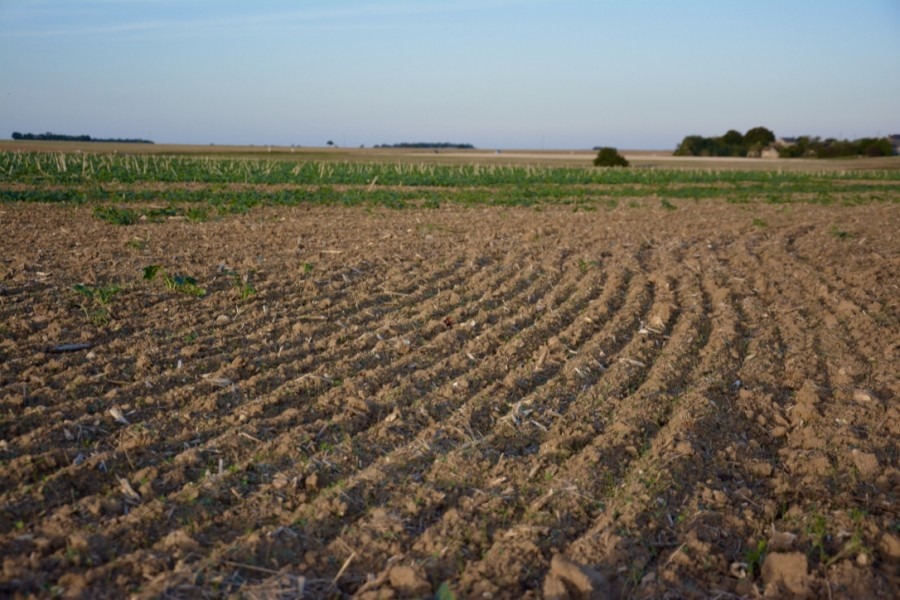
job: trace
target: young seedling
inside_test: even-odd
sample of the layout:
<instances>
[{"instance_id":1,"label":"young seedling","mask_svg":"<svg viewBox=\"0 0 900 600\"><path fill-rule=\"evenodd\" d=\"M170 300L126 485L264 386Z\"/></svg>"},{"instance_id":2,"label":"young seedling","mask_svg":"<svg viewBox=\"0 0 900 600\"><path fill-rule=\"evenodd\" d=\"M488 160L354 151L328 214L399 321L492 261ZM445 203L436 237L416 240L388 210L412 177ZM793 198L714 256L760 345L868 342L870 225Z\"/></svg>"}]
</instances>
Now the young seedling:
<instances>
[{"instance_id":1,"label":"young seedling","mask_svg":"<svg viewBox=\"0 0 900 600\"><path fill-rule=\"evenodd\" d=\"M764 562L767 550L767 541L764 539L760 539L755 547L748 548L745 554L745 562L750 575L752 577L760 574L762 563Z\"/></svg>"},{"instance_id":2,"label":"young seedling","mask_svg":"<svg viewBox=\"0 0 900 600\"><path fill-rule=\"evenodd\" d=\"M76 292L80 294L84 299L80 304L85 316L95 325L99 327L108 324L110 317L109 304L114 296L122 290L118 285L110 284L103 286L94 286L83 284L78 284L72 287Z\"/></svg>"},{"instance_id":3,"label":"young seedling","mask_svg":"<svg viewBox=\"0 0 900 600\"><path fill-rule=\"evenodd\" d=\"M152 281L159 275L162 279L166 288L172 291L176 291L184 294L196 297L202 297L206 295L206 290L198 285L198 281L194 277L176 274L169 274L164 268L159 265L149 265L143 269L143 280Z\"/></svg>"},{"instance_id":4,"label":"young seedling","mask_svg":"<svg viewBox=\"0 0 900 600\"><path fill-rule=\"evenodd\" d=\"M131 208L121 208L113 206L95 206L93 212L95 217L110 224L119 225L131 225L137 223L140 219L141 214Z\"/></svg>"},{"instance_id":5,"label":"young seedling","mask_svg":"<svg viewBox=\"0 0 900 600\"><path fill-rule=\"evenodd\" d=\"M250 280L250 272L242 276L237 272L229 270L225 272L232 278L233 289L239 294L242 301L245 301L257 293L257 291Z\"/></svg>"},{"instance_id":6,"label":"young seedling","mask_svg":"<svg viewBox=\"0 0 900 600\"><path fill-rule=\"evenodd\" d=\"M853 234L847 231L839 229L837 226L832 226L829 231L830 235L843 240L853 237Z\"/></svg>"}]
</instances>

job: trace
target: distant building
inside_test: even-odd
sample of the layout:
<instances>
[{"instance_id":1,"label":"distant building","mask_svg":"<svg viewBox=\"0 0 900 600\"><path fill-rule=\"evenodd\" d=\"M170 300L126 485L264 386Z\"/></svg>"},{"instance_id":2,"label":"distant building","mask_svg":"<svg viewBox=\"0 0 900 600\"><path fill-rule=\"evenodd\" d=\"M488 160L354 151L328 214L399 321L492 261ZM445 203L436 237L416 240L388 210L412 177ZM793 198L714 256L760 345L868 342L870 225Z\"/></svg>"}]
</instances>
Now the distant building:
<instances>
[{"instance_id":1,"label":"distant building","mask_svg":"<svg viewBox=\"0 0 900 600\"><path fill-rule=\"evenodd\" d=\"M892 134L887 136L889 140L893 147L895 155L900 154L900 134Z\"/></svg>"},{"instance_id":2,"label":"distant building","mask_svg":"<svg viewBox=\"0 0 900 600\"><path fill-rule=\"evenodd\" d=\"M779 153L776 145L770 145L761 149L751 148L746 155L749 158L779 158Z\"/></svg>"},{"instance_id":3,"label":"distant building","mask_svg":"<svg viewBox=\"0 0 900 600\"><path fill-rule=\"evenodd\" d=\"M776 142L777 145L788 147L793 145L797 143L798 139L797 137L780 137Z\"/></svg>"}]
</instances>

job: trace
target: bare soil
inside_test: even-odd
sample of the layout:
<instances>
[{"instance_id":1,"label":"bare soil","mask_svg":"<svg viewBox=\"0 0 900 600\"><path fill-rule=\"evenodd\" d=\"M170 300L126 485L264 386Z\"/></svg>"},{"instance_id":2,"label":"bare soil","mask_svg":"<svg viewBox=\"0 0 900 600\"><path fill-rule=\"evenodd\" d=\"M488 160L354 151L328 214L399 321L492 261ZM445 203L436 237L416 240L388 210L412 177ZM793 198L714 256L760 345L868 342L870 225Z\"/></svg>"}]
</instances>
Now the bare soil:
<instances>
[{"instance_id":1,"label":"bare soil","mask_svg":"<svg viewBox=\"0 0 900 600\"><path fill-rule=\"evenodd\" d=\"M178 220L121 227L95 220L88 206L0 205L0 594L15 597L419 597L448 591L461 598L706 597L890 598L900 589L900 522L898 508L900 212L894 203L848 207L741 205L710 201L663 211L658 204L599 211L469 208L414 209L272 208L201 224ZM160 265L176 282L192 276L207 294L198 298L141 277L147 265ZM102 301L74 289L92 290L121 288Z\"/></svg>"}]
</instances>

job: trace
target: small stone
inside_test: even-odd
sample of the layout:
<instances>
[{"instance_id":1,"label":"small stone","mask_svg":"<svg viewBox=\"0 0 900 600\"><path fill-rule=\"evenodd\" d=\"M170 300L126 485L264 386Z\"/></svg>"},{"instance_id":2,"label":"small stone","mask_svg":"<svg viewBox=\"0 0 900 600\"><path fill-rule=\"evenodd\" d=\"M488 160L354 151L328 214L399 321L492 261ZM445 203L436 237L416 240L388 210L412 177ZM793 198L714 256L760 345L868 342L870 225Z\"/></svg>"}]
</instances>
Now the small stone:
<instances>
[{"instance_id":1,"label":"small stone","mask_svg":"<svg viewBox=\"0 0 900 600\"><path fill-rule=\"evenodd\" d=\"M880 466L877 457L871 453L861 452L855 448L851 454L853 462L859 471L861 476L868 478L871 478L880 472Z\"/></svg>"},{"instance_id":2,"label":"small stone","mask_svg":"<svg viewBox=\"0 0 900 600\"><path fill-rule=\"evenodd\" d=\"M768 478L772 476L773 470L772 465L763 461L753 461L749 467L749 471L754 475L758 477Z\"/></svg>"},{"instance_id":3,"label":"small stone","mask_svg":"<svg viewBox=\"0 0 900 600\"><path fill-rule=\"evenodd\" d=\"M571 597L566 588L562 580L551 573L545 578L543 586L543 595L546 600L569 600Z\"/></svg>"},{"instance_id":4,"label":"small stone","mask_svg":"<svg viewBox=\"0 0 900 600\"><path fill-rule=\"evenodd\" d=\"M808 559L805 554L798 552L781 553L773 552L767 555L761 570L762 579L765 585L764 597L807 597L809 593Z\"/></svg>"},{"instance_id":5,"label":"small stone","mask_svg":"<svg viewBox=\"0 0 900 600\"><path fill-rule=\"evenodd\" d=\"M430 583L414 567L403 565L398 565L391 568L389 575L390 584L396 590L402 594L415 597L422 597L431 595L432 591Z\"/></svg>"},{"instance_id":6,"label":"small stone","mask_svg":"<svg viewBox=\"0 0 900 600\"><path fill-rule=\"evenodd\" d=\"M215 321L217 325L222 325L226 324L230 322L230 318L226 315L222 314L217 317Z\"/></svg>"},{"instance_id":7,"label":"small stone","mask_svg":"<svg viewBox=\"0 0 900 600\"><path fill-rule=\"evenodd\" d=\"M818 393L818 388L814 382L810 380L806 380L799 391L797 393L795 397L797 404L802 404L813 405L817 404L820 400Z\"/></svg>"},{"instance_id":8,"label":"small stone","mask_svg":"<svg viewBox=\"0 0 900 600\"><path fill-rule=\"evenodd\" d=\"M858 389L854 391L853 396L854 401L860 404L866 405L873 404L877 401L873 394L866 390Z\"/></svg>"},{"instance_id":9,"label":"small stone","mask_svg":"<svg viewBox=\"0 0 900 600\"><path fill-rule=\"evenodd\" d=\"M887 561L896 563L900 563L900 537L889 533L884 533L879 543L878 549L883 558Z\"/></svg>"},{"instance_id":10,"label":"small stone","mask_svg":"<svg viewBox=\"0 0 900 600\"><path fill-rule=\"evenodd\" d=\"M602 574L589 567L581 565L558 554L551 560L550 573L548 579L555 578L561 581L572 598L593 598L607 596L611 593L606 579ZM545 586L549 582L545 581Z\"/></svg>"},{"instance_id":11,"label":"small stone","mask_svg":"<svg viewBox=\"0 0 900 600\"><path fill-rule=\"evenodd\" d=\"M768 541L767 548L769 552L785 552L793 550L794 543L797 537L796 534L788 532L774 532Z\"/></svg>"}]
</instances>

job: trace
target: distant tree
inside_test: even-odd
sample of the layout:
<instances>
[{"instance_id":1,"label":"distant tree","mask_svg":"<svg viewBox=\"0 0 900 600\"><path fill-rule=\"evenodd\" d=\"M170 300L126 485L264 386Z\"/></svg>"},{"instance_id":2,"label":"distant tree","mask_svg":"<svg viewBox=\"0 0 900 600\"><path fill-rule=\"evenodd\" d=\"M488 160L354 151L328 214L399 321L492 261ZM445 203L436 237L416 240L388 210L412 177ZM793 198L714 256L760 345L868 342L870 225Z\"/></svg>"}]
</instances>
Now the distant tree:
<instances>
[{"instance_id":1,"label":"distant tree","mask_svg":"<svg viewBox=\"0 0 900 600\"><path fill-rule=\"evenodd\" d=\"M764 147L774 142L776 138L772 131L764 127L759 126L751 129L747 131L743 138L744 145L749 147L753 146Z\"/></svg>"},{"instance_id":2,"label":"distant tree","mask_svg":"<svg viewBox=\"0 0 900 600\"><path fill-rule=\"evenodd\" d=\"M698 135L690 135L685 137L676 149L674 153L677 156L702 156L708 144L709 139Z\"/></svg>"},{"instance_id":3,"label":"distant tree","mask_svg":"<svg viewBox=\"0 0 900 600\"><path fill-rule=\"evenodd\" d=\"M871 157L889 156L893 155L893 146L887 138L863 138L856 142L857 147L860 154Z\"/></svg>"},{"instance_id":4,"label":"distant tree","mask_svg":"<svg viewBox=\"0 0 900 600\"><path fill-rule=\"evenodd\" d=\"M13 140L59 141L92 142L138 143L153 144L150 140L126 138L121 139L117 138L108 138L104 139L98 138L93 138L89 135L84 134L75 136L71 135L57 134L50 132L46 132L41 134L13 132Z\"/></svg>"},{"instance_id":5,"label":"distant tree","mask_svg":"<svg viewBox=\"0 0 900 600\"><path fill-rule=\"evenodd\" d=\"M326 144L328 146L334 146L334 142L332 140L328 140Z\"/></svg>"},{"instance_id":6,"label":"distant tree","mask_svg":"<svg viewBox=\"0 0 900 600\"><path fill-rule=\"evenodd\" d=\"M604 147L600 148L597 156L593 162L595 166L604 167L628 167L629 163L617 150L616 148L610 147Z\"/></svg>"},{"instance_id":7,"label":"distant tree","mask_svg":"<svg viewBox=\"0 0 900 600\"><path fill-rule=\"evenodd\" d=\"M727 145L732 146L739 146L743 145L744 141L744 137L738 130L731 129L722 137L722 141Z\"/></svg>"},{"instance_id":8,"label":"distant tree","mask_svg":"<svg viewBox=\"0 0 900 600\"><path fill-rule=\"evenodd\" d=\"M386 144L388 143L375 145L374 148L402 148L425 149L474 149L473 144L461 143L439 142L416 142L412 143L408 142L400 142L402 143Z\"/></svg>"}]
</instances>

